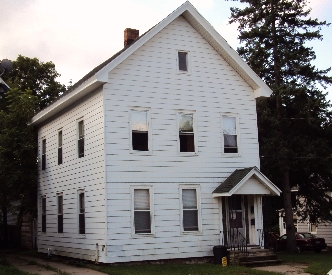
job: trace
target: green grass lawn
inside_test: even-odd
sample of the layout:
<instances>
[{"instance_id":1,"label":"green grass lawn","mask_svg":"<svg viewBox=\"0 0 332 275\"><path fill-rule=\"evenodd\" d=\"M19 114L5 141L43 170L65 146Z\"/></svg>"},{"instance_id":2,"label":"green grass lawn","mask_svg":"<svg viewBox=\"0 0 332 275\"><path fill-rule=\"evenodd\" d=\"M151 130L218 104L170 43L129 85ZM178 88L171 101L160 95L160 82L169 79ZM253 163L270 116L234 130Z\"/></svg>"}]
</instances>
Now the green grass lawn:
<instances>
[{"instance_id":1,"label":"green grass lawn","mask_svg":"<svg viewBox=\"0 0 332 275\"><path fill-rule=\"evenodd\" d=\"M284 252L283 253L279 252L278 255L279 259L283 261L283 263L292 262L306 263L310 266L304 271L315 275L326 275L328 271L332 270L332 253L331 253L324 251L320 253L308 252L304 252L291 254Z\"/></svg>"},{"instance_id":2,"label":"green grass lawn","mask_svg":"<svg viewBox=\"0 0 332 275\"><path fill-rule=\"evenodd\" d=\"M194 275L271 275L280 275L280 273L260 271L250 268L235 266L228 266L224 267L220 265L210 264L156 264L148 263L124 265L95 265L82 263L83 266L97 270L112 275ZM304 263L308 264L308 268L304 271L315 275L326 275L328 271L332 269L332 253L324 252L320 253L306 252L291 254L285 252L281 252L277 254L279 258L285 264L293 262L298 263ZM28 275L28 273L20 271L14 267L13 267L4 259L5 255L0 255L0 275ZM39 255L33 255L37 257Z\"/></svg>"},{"instance_id":3,"label":"green grass lawn","mask_svg":"<svg viewBox=\"0 0 332 275\"><path fill-rule=\"evenodd\" d=\"M237 266L228 266L224 267L220 265L210 264L141 264L139 265L132 265L124 266L126 265L114 266L106 266L95 268L100 271L113 275L176 275L268 275L280 275L280 273L268 272L260 271L249 268Z\"/></svg>"}]
</instances>

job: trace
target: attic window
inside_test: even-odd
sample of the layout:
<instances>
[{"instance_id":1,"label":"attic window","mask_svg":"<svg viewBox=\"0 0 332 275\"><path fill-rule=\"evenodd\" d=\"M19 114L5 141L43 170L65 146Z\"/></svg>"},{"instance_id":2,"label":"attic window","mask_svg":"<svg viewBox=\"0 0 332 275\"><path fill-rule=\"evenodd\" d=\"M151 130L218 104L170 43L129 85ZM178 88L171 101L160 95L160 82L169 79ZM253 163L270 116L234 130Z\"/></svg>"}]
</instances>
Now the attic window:
<instances>
[{"instance_id":1,"label":"attic window","mask_svg":"<svg viewBox=\"0 0 332 275\"><path fill-rule=\"evenodd\" d=\"M187 72L188 70L188 53L183 51L178 51L178 65L179 71Z\"/></svg>"}]
</instances>

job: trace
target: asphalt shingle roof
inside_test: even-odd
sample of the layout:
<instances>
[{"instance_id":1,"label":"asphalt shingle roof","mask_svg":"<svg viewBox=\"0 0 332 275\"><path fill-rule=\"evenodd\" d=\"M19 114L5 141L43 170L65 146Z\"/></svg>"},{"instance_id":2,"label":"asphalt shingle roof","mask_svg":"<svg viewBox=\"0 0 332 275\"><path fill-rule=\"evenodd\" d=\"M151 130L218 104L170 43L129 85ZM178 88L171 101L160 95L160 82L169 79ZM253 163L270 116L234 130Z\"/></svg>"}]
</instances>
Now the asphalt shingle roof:
<instances>
[{"instance_id":1,"label":"asphalt shingle roof","mask_svg":"<svg viewBox=\"0 0 332 275\"><path fill-rule=\"evenodd\" d=\"M248 167L250 168L237 169L223 182L212 192L215 193L226 193L232 190L236 185L240 183L240 182L248 173L254 169L254 167Z\"/></svg>"}]
</instances>

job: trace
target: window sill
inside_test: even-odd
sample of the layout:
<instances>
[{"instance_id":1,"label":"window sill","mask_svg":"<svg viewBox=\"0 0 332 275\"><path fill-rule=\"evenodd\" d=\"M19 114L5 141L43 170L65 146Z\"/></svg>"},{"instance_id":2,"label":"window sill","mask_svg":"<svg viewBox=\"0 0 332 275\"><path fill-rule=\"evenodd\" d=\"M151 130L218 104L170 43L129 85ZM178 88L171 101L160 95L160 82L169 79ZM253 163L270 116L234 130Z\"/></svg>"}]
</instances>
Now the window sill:
<instances>
[{"instance_id":1,"label":"window sill","mask_svg":"<svg viewBox=\"0 0 332 275\"><path fill-rule=\"evenodd\" d=\"M196 152L178 152L178 155L182 156L191 157L198 156L198 153Z\"/></svg>"},{"instance_id":2,"label":"window sill","mask_svg":"<svg viewBox=\"0 0 332 275\"><path fill-rule=\"evenodd\" d=\"M138 239L141 238L149 238L153 237L154 239L155 235L154 233L149 233L135 234L136 233L132 234L132 238Z\"/></svg>"},{"instance_id":3,"label":"window sill","mask_svg":"<svg viewBox=\"0 0 332 275\"><path fill-rule=\"evenodd\" d=\"M239 157L242 155L239 153L222 153L222 156L225 157Z\"/></svg>"},{"instance_id":4,"label":"window sill","mask_svg":"<svg viewBox=\"0 0 332 275\"><path fill-rule=\"evenodd\" d=\"M134 150L130 150L130 154L140 155L144 155L147 156L152 155L152 152L150 151L144 151Z\"/></svg>"},{"instance_id":5,"label":"window sill","mask_svg":"<svg viewBox=\"0 0 332 275\"><path fill-rule=\"evenodd\" d=\"M182 230L181 235L202 235L202 232L200 231L183 231Z\"/></svg>"}]
</instances>

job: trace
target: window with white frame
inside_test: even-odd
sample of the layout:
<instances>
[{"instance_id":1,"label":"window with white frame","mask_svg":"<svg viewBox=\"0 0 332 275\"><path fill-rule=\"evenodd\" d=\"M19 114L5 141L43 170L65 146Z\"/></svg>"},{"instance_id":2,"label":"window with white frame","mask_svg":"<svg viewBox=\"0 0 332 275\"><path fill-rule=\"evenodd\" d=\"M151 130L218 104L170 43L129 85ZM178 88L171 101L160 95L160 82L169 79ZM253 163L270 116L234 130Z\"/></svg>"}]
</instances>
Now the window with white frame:
<instances>
[{"instance_id":1,"label":"window with white frame","mask_svg":"<svg viewBox=\"0 0 332 275\"><path fill-rule=\"evenodd\" d=\"M78 212L79 226L79 234L85 234L85 194L84 190L79 190L78 193Z\"/></svg>"},{"instance_id":2,"label":"window with white frame","mask_svg":"<svg viewBox=\"0 0 332 275\"><path fill-rule=\"evenodd\" d=\"M237 123L237 117L234 115L224 115L222 116L223 136L223 149L224 153L238 153L238 144Z\"/></svg>"},{"instance_id":3,"label":"window with white frame","mask_svg":"<svg viewBox=\"0 0 332 275\"><path fill-rule=\"evenodd\" d=\"M195 232L200 231L200 206L198 194L199 190L198 188L184 187L181 190L181 198L182 226L182 230L185 232Z\"/></svg>"},{"instance_id":4,"label":"window with white frame","mask_svg":"<svg viewBox=\"0 0 332 275\"><path fill-rule=\"evenodd\" d=\"M82 120L81 119L78 123L78 156L79 158L84 157L84 126L84 121Z\"/></svg>"},{"instance_id":5,"label":"window with white frame","mask_svg":"<svg viewBox=\"0 0 332 275\"><path fill-rule=\"evenodd\" d=\"M148 110L131 110L131 140L132 150L137 151L149 151L149 114Z\"/></svg>"},{"instance_id":6,"label":"window with white frame","mask_svg":"<svg viewBox=\"0 0 332 275\"><path fill-rule=\"evenodd\" d=\"M140 188L138 187L133 189L133 205L134 233L137 234L151 234L152 232L152 223L151 192L151 188Z\"/></svg>"},{"instance_id":7,"label":"window with white frame","mask_svg":"<svg viewBox=\"0 0 332 275\"><path fill-rule=\"evenodd\" d=\"M58 193L57 196L57 204L58 220L58 233L63 233L63 195L62 193Z\"/></svg>"},{"instance_id":8,"label":"window with white frame","mask_svg":"<svg viewBox=\"0 0 332 275\"><path fill-rule=\"evenodd\" d=\"M42 170L45 170L46 168L46 139L43 139L42 142Z\"/></svg>"},{"instance_id":9,"label":"window with white frame","mask_svg":"<svg viewBox=\"0 0 332 275\"><path fill-rule=\"evenodd\" d=\"M188 72L188 52L184 51L178 51L178 70L181 72Z\"/></svg>"},{"instance_id":10,"label":"window with white frame","mask_svg":"<svg viewBox=\"0 0 332 275\"><path fill-rule=\"evenodd\" d=\"M195 152L195 146L194 117L194 113L179 113L178 115L179 145L179 151L182 152Z\"/></svg>"},{"instance_id":11,"label":"window with white frame","mask_svg":"<svg viewBox=\"0 0 332 275\"><path fill-rule=\"evenodd\" d=\"M59 130L58 133L58 165L62 164L63 160L63 153L62 149L63 141L62 130Z\"/></svg>"},{"instance_id":12,"label":"window with white frame","mask_svg":"<svg viewBox=\"0 0 332 275\"><path fill-rule=\"evenodd\" d=\"M41 210L42 220L41 218L42 222L42 232L46 232L46 196L43 196L41 199Z\"/></svg>"}]
</instances>

